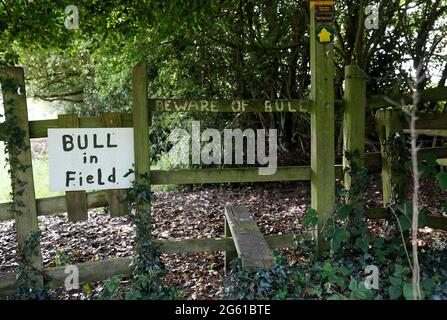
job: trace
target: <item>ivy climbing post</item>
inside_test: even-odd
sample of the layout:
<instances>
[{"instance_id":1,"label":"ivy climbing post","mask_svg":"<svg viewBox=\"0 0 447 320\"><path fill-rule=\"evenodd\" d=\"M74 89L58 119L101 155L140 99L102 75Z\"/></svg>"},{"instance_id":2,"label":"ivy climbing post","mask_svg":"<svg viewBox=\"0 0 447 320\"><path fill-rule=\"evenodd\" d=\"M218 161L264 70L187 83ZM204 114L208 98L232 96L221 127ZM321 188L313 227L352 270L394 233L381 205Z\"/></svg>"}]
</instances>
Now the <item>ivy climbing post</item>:
<instances>
[{"instance_id":1,"label":"ivy climbing post","mask_svg":"<svg viewBox=\"0 0 447 320\"><path fill-rule=\"evenodd\" d=\"M25 272L24 276L35 286L39 287L43 287L42 266L42 259L40 245L40 234L38 224L35 192L34 187L28 118L24 73L23 68L13 67L0 68L0 75L4 105L6 130L5 131L5 143L8 150L13 201L11 210L15 214L17 239L19 252Z\"/></svg>"},{"instance_id":2,"label":"ivy climbing post","mask_svg":"<svg viewBox=\"0 0 447 320\"><path fill-rule=\"evenodd\" d=\"M150 114L148 104L148 94L147 90L148 86L147 79L147 67L145 63L139 63L133 67L132 74L133 115L134 141L135 163L135 183L139 185L148 184L144 177L150 180L150 143L149 136ZM137 200L137 213L140 214L144 212L149 214L150 210L150 205L149 201ZM146 191L150 192L150 185L148 185L149 190Z\"/></svg>"},{"instance_id":3,"label":"ivy climbing post","mask_svg":"<svg viewBox=\"0 0 447 320\"><path fill-rule=\"evenodd\" d=\"M327 220L334 214L335 200L335 166L334 103L334 72L333 43L334 37L332 20L319 15L319 9L323 6L333 10L334 1L310 1L310 36L311 58L311 97L313 102L311 110L311 191L312 195L311 206L318 214L318 223L316 235L317 240L318 254L328 251L330 247L324 236L323 231Z\"/></svg>"},{"instance_id":4,"label":"ivy climbing post","mask_svg":"<svg viewBox=\"0 0 447 320\"><path fill-rule=\"evenodd\" d=\"M344 179L344 187L350 195L351 188L356 182L356 177L347 172L347 168L352 165L351 161L355 161L358 168L364 166L365 140L365 132L366 88L366 76L362 69L356 65L350 65L345 67L345 94L344 99L345 101L343 113L343 145L344 155L343 159ZM348 202L354 205L361 199L353 199L349 197Z\"/></svg>"},{"instance_id":5,"label":"ivy climbing post","mask_svg":"<svg viewBox=\"0 0 447 320\"><path fill-rule=\"evenodd\" d=\"M383 109L376 112L376 128L381 144L382 166L382 177L383 203L385 207L396 204L398 202L402 201L406 193L407 182L405 162L407 161L407 154L405 148L405 144L403 132L403 112L399 110Z\"/></svg>"}]
</instances>

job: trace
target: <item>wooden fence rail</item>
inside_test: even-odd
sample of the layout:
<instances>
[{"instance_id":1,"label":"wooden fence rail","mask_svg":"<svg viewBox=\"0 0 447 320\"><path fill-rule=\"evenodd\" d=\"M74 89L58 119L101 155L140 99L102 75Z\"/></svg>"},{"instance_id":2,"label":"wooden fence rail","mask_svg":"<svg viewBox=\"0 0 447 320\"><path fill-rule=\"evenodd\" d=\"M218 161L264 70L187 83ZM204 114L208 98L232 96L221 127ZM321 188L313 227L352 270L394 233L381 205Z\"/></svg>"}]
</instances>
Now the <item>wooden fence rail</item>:
<instances>
[{"instance_id":1,"label":"wooden fence rail","mask_svg":"<svg viewBox=\"0 0 447 320\"><path fill-rule=\"evenodd\" d=\"M148 103L149 109L158 112L309 112L312 104L311 100L232 100L224 99L218 100L216 99L212 100L208 99L198 100L170 99L160 99L156 100L149 100Z\"/></svg>"},{"instance_id":2,"label":"wooden fence rail","mask_svg":"<svg viewBox=\"0 0 447 320\"><path fill-rule=\"evenodd\" d=\"M270 176L260 176L256 174L258 168L237 168L215 169L182 170L170 171L163 171L155 170L151 171L151 183L154 185L179 184L208 183L230 183L253 182L310 181L310 166L303 167L278 167L277 174ZM54 197L40 198L36 199L37 210L38 216L45 216L67 212L67 208L65 196L56 196ZM104 207L109 205L109 201L105 191L96 191L92 192L86 192L88 209ZM381 153L367 153L365 157L366 164L371 171L381 167ZM425 148L420 150L419 154L422 158L429 153L433 153L439 157L447 157L447 147L438 147L434 148ZM14 214L10 212L11 202L0 203L0 221L5 221L14 219ZM336 176L342 179L342 165L336 165Z\"/></svg>"},{"instance_id":3,"label":"wooden fence rail","mask_svg":"<svg viewBox=\"0 0 447 320\"><path fill-rule=\"evenodd\" d=\"M148 99L148 107L155 112L174 112L185 109L191 112L198 112L202 111L207 112L200 105L199 101L214 101L217 106L217 112L242 112L232 110L232 102L241 100L194 100L172 99ZM310 112L312 103L311 100L278 100L277 104L274 100L256 100L252 104L248 99L248 106L245 112ZM397 101L412 104L412 98L411 93L386 96L378 96L368 99L367 106L370 109L378 109L390 106L390 101ZM57 119L49 119L45 120L39 120L29 121L30 138L42 138L47 136L47 128L60 128ZM443 114L423 114L418 121L421 127L434 130L439 129L441 130L446 128L447 120L447 115ZM421 92L422 101L429 102L447 100L447 87L429 89ZM79 128L93 128L104 127L102 116L93 116L91 117L79 117ZM122 127L133 127L132 114L128 113L121 113ZM338 110L342 110L344 106L344 100L335 100L335 106ZM4 140L4 125L0 123L0 141ZM272 104L272 111L266 111L265 104ZM282 103L285 107L278 107ZM186 104L189 107L181 107Z\"/></svg>"},{"instance_id":4,"label":"wooden fence rail","mask_svg":"<svg viewBox=\"0 0 447 320\"><path fill-rule=\"evenodd\" d=\"M193 253L218 251L228 251L235 250L233 239L230 237L223 237L221 238L183 239L179 240L154 240L155 244L160 246L160 251L165 254L195 252ZM116 275L121 275L126 276L130 275L130 269L131 257L124 257L122 258L112 258L105 260L81 263L76 265L79 269L80 283L86 283L104 280ZM274 249L295 247L297 243L296 239L301 235L290 234L285 235L266 235L265 239L270 247ZM46 268L42 270L53 287L62 287L67 274L64 273L65 267L61 266L62 267ZM15 293L16 279L15 273L0 274L0 296L12 295Z\"/></svg>"},{"instance_id":5,"label":"wooden fence rail","mask_svg":"<svg viewBox=\"0 0 447 320\"><path fill-rule=\"evenodd\" d=\"M387 155L383 142L395 134L404 144L405 140L404 133L410 133L408 120L402 110L390 109L381 109L376 112L376 128L379 138L382 143L381 147L382 157L382 179L383 201L385 207L391 199L397 199L404 200L405 195L408 183L406 175L398 175L393 171ZM447 136L447 117L445 114L431 113L421 113L417 115L417 120L415 124L417 134L432 136ZM437 154L437 158L442 158L446 155ZM422 158L424 155L419 153L417 157Z\"/></svg>"},{"instance_id":6,"label":"wooden fence rail","mask_svg":"<svg viewBox=\"0 0 447 320\"><path fill-rule=\"evenodd\" d=\"M378 109L386 107L394 106L396 104L410 105L413 104L413 93L406 93L402 94L398 94L382 95L373 97L368 100L368 109ZM423 103L428 102L447 101L447 87L438 87L424 90L420 92L420 102Z\"/></svg>"},{"instance_id":7,"label":"wooden fence rail","mask_svg":"<svg viewBox=\"0 0 447 320\"><path fill-rule=\"evenodd\" d=\"M204 184L227 183L260 182L302 181L310 181L310 166L303 167L278 167L276 174L263 176L258 174L258 168L235 168L213 169L181 170L167 171L151 170L151 185L185 184ZM36 199L38 215L47 215L65 212L67 211L65 196L52 197ZM108 206L107 193L103 191L87 192L87 204L88 208L94 208ZM0 221L13 219L14 215L10 211L11 203L0 203ZM337 165L336 171L341 178L342 167Z\"/></svg>"},{"instance_id":8,"label":"wooden fence rail","mask_svg":"<svg viewBox=\"0 0 447 320\"><path fill-rule=\"evenodd\" d=\"M418 119L416 123L416 129L421 130L426 130L429 134L430 130L440 130L442 131L447 130L447 114L441 113L425 113L418 115ZM29 133L31 139L38 138L43 138L47 137L47 130L51 128L62 128L58 120L59 119L49 119L47 120L39 120L29 121ZM79 128L97 128L106 127L102 116L94 116L92 117L79 117ZM132 114L124 113L120 113L120 119L121 123L120 127L133 127ZM4 141L4 124L0 123L0 141ZM403 125L404 130L408 130L408 123L404 122Z\"/></svg>"}]
</instances>

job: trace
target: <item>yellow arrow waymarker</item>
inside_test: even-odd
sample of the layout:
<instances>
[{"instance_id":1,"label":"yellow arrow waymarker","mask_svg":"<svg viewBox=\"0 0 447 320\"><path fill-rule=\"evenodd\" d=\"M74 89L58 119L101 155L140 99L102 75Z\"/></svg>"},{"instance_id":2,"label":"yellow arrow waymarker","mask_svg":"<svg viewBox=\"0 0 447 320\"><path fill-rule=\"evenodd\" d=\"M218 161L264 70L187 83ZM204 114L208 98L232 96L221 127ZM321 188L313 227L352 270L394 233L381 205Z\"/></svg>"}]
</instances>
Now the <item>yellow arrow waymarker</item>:
<instances>
[{"instance_id":1,"label":"yellow arrow waymarker","mask_svg":"<svg viewBox=\"0 0 447 320\"><path fill-rule=\"evenodd\" d=\"M330 42L331 40L331 33L325 28L323 28L319 34L318 37L319 37L319 41L322 43Z\"/></svg>"},{"instance_id":2,"label":"yellow arrow waymarker","mask_svg":"<svg viewBox=\"0 0 447 320\"><path fill-rule=\"evenodd\" d=\"M330 25L326 24L322 25L320 25L316 30L315 35L317 39L318 42L321 43L325 44L326 43L331 43L334 39L334 30Z\"/></svg>"}]
</instances>

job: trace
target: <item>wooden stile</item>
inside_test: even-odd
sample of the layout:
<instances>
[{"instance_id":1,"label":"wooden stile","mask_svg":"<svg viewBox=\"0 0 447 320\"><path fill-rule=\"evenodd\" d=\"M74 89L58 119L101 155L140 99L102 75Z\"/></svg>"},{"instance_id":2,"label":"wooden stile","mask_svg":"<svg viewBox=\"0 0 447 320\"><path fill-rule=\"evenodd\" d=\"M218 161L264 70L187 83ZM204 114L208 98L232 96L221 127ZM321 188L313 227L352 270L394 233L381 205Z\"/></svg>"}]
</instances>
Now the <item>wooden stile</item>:
<instances>
[{"instance_id":1,"label":"wooden stile","mask_svg":"<svg viewBox=\"0 0 447 320\"><path fill-rule=\"evenodd\" d=\"M254 220L246 208L244 207L227 204L225 207L225 217L233 239L239 258L241 258L243 267L248 269L267 268L271 267L274 263L274 257L267 243Z\"/></svg>"},{"instance_id":2,"label":"wooden stile","mask_svg":"<svg viewBox=\"0 0 447 320\"><path fill-rule=\"evenodd\" d=\"M145 62L138 64L132 69L133 114L106 113L100 116L79 118L75 115L62 115L52 120L28 121L23 68L8 68L0 69L1 80L11 79L19 85L20 91L4 92L4 101L15 100L14 107L7 106L17 118L17 124L25 133L25 140L28 144L31 138L46 137L48 128L134 127L135 177L137 183L146 183L140 175L150 174L150 184L192 184L201 183L289 181L311 180L312 190L312 206L318 213L317 245L319 255L330 247L321 233L327 219L333 215L335 200L335 176L342 176L341 166L335 166L334 131L334 110L337 105L344 105L344 149L349 150L358 150L363 157L364 147L366 85L363 71L355 66L346 66L346 89L344 102L334 101L333 74L333 48L331 43L318 43L315 39L315 31L321 24L315 20L315 1L311 1L311 52L312 100L279 100L275 101L255 100L148 100L147 85L147 70ZM237 168L161 171L150 172L150 151L149 128L151 124L151 111L164 112L182 111L181 107L196 112L311 112L311 167L281 167L273 176L260 176L255 168ZM270 267L274 260L270 248L292 247L296 245L293 234L263 236L246 208L225 206L225 237L213 239L155 240L163 253L225 251L225 268L237 254L242 259L244 267ZM110 206L111 217L125 215L128 207L121 200L124 190L110 190L87 193L83 191L67 192L65 196L40 199L35 199L32 168L17 173L17 177L26 183L24 192L14 196L26 205L15 215L19 248L38 230L37 215L47 215L67 210L70 221L87 220L89 207ZM80 264L81 282L101 280L120 273L129 275L130 257ZM402 134L406 128L398 112L390 110L380 110L377 115L379 137L383 140L395 132ZM394 196L393 191L401 193L406 182L400 177L395 177L387 161L382 147L384 204ZM415 126L422 133L430 135L445 134L446 115L422 114ZM12 274L0 275L0 294L13 293L16 275ZM447 218L428 215L426 226L447 230ZM65 277L63 267L43 269L44 273L57 280L56 285L61 285ZM385 208L376 208L368 211L367 218L389 218L390 212ZM9 211L11 203L0 204L0 221L14 218ZM32 257L27 257L36 269L42 270L42 259L39 247ZM25 150L18 156L21 164L31 164L31 150ZM150 202L138 203L137 214L150 212ZM367 162L376 165L381 159L375 155L371 155ZM0 124L0 140L4 139L6 133L4 124ZM379 98L370 107L375 108L387 99ZM349 188L352 182L345 176L345 186ZM439 92L445 95L445 88L441 88ZM427 89L426 98L431 98ZM38 280L42 285L43 280L40 276ZM320 1L329 4L333 1ZM397 182L398 188L392 189ZM346 158L343 164L346 168Z\"/></svg>"},{"instance_id":3,"label":"wooden stile","mask_svg":"<svg viewBox=\"0 0 447 320\"><path fill-rule=\"evenodd\" d=\"M198 239L155 240L154 241L155 245L159 245L162 253L214 252L235 250L232 238L202 238ZM130 265L132 261L131 257L123 257L121 258L112 258L105 260L84 262L76 265L79 269L80 283L88 283L107 279L115 275L131 275ZM264 237L271 249L296 247L297 243L295 238L301 236L298 234L289 234L285 235L268 235ZM63 281L67 275L64 272L65 267L44 268L44 272L50 282L47 284L53 287L59 287L63 285ZM8 273L6 274L0 274L0 296L11 295L15 292L16 277L14 273Z\"/></svg>"},{"instance_id":4,"label":"wooden stile","mask_svg":"<svg viewBox=\"0 0 447 320\"><path fill-rule=\"evenodd\" d=\"M68 220L71 222L84 221L88 220L88 209L86 193L85 191L67 191L65 194L66 204L67 202L67 208ZM79 117L75 115L70 114L66 115L59 115L58 118L59 128L79 128Z\"/></svg>"}]
</instances>

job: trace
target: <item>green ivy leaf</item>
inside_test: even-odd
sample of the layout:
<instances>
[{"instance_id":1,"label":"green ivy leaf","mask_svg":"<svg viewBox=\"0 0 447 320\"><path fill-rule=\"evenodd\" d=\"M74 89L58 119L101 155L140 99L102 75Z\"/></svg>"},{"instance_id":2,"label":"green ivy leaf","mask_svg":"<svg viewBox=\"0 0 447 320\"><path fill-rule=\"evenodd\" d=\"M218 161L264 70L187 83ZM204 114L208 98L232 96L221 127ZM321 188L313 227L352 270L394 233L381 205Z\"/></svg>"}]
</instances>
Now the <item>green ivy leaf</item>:
<instances>
[{"instance_id":1,"label":"green ivy leaf","mask_svg":"<svg viewBox=\"0 0 447 320\"><path fill-rule=\"evenodd\" d=\"M348 233L345 229L341 228L336 228L335 231L334 235L334 239L338 240L338 241L342 242L348 239L349 236Z\"/></svg>"},{"instance_id":2,"label":"green ivy leaf","mask_svg":"<svg viewBox=\"0 0 447 320\"><path fill-rule=\"evenodd\" d=\"M392 276L389 279L389 280L392 285L393 286L397 287L401 286L403 281L401 280L403 279L398 277Z\"/></svg>"},{"instance_id":3,"label":"green ivy leaf","mask_svg":"<svg viewBox=\"0 0 447 320\"><path fill-rule=\"evenodd\" d=\"M343 205L339 208L338 209L336 214L339 219L344 220L353 212L353 206L351 205Z\"/></svg>"},{"instance_id":4,"label":"green ivy leaf","mask_svg":"<svg viewBox=\"0 0 447 320\"><path fill-rule=\"evenodd\" d=\"M373 246L377 249L379 249L383 247L384 243L384 239L380 238L374 237L373 242Z\"/></svg>"},{"instance_id":5,"label":"green ivy leaf","mask_svg":"<svg viewBox=\"0 0 447 320\"><path fill-rule=\"evenodd\" d=\"M434 279L430 278L425 278L421 283L421 285L425 292L429 293L431 294L433 290L436 285L436 283Z\"/></svg>"},{"instance_id":6,"label":"green ivy leaf","mask_svg":"<svg viewBox=\"0 0 447 320\"><path fill-rule=\"evenodd\" d=\"M366 253L367 252L369 248L369 244L367 240L359 237L360 238L357 238L355 242L355 246L361 250Z\"/></svg>"},{"instance_id":7,"label":"green ivy leaf","mask_svg":"<svg viewBox=\"0 0 447 320\"><path fill-rule=\"evenodd\" d=\"M356 294L357 298L361 300L365 300L370 298L371 296L371 290L366 288L364 282L362 281L359 285Z\"/></svg>"},{"instance_id":8,"label":"green ivy leaf","mask_svg":"<svg viewBox=\"0 0 447 320\"><path fill-rule=\"evenodd\" d=\"M424 227L426 222L426 217L429 212L425 209L421 209L419 212L418 219L418 226L420 227Z\"/></svg>"},{"instance_id":9,"label":"green ivy leaf","mask_svg":"<svg viewBox=\"0 0 447 320\"><path fill-rule=\"evenodd\" d=\"M349 284L349 288L351 291L355 291L357 288L357 281L355 279L351 279L351 280Z\"/></svg>"},{"instance_id":10,"label":"green ivy leaf","mask_svg":"<svg viewBox=\"0 0 447 320\"><path fill-rule=\"evenodd\" d=\"M398 220L400 224L403 231L411 229L412 225L413 215L413 210L412 203L410 202L405 202L404 204L399 206L399 210L403 213L398 218ZM421 227L425 226L425 222L427 214L427 210L422 208L419 212L418 219L418 226Z\"/></svg>"},{"instance_id":11,"label":"green ivy leaf","mask_svg":"<svg viewBox=\"0 0 447 320\"><path fill-rule=\"evenodd\" d=\"M112 281L110 281L107 285L106 287L108 292L111 293L115 293L116 289L117 291L118 284L116 282Z\"/></svg>"},{"instance_id":12,"label":"green ivy leaf","mask_svg":"<svg viewBox=\"0 0 447 320\"><path fill-rule=\"evenodd\" d=\"M388 288L388 292L390 299L394 300L399 298L402 294L402 287L400 286L395 286L393 285Z\"/></svg>"},{"instance_id":13,"label":"green ivy leaf","mask_svg":"<svg viewBox=\"0 0 447 320\"><path fill-rule=\"evenodd\" d=\"M447 188L447 173L443 172L439 172L436 176L436 179L438 182L439 187L443 190L446 190Z\"/></svg>"},{"instance_id":14,"label":"green ivy leaf","mask_svg":"<svg viewBox=\"0 0 447 320\"><path fill-rule=\"evenodd\" d=\"M395 264L394 271L393 275L397 277L401 277L402 278L406 276L410 271L410 269L399 264Z\"/></svg>"},{"instance_id":15,"label":"green ivy leaf","mask_svg":"<svg viewBox=\"0 0 447 320\"><path fill-rule=\"evenodd\" d=\"M348 233L345 229L338 227L334 229L333 237L332 235L331 247L333 251L337 251L341 246L342 242L348 239L349 238L349 234Z\"/></svg>"},{"instance_id":16,"label":"green ivy leaf","mask_svg":"<svg viewBox=\"0 0 447 320\"><path fill-rule=\"evenodd\" d=\"M341 246L341 242L335 239L334 238L331 242L331 247L333 251L337 251Z\"/></svg>"},{"instance_id":17,"label":"green ivy leaf","mask_svg":"<svg viewBox=\"0 0 447 320\"><path fill-rule=\"evenodd\" d=\"M308 227L316 226L318 223L318 217L317 212L315 209L309 208L307 211L306 215L303 217L302 221L303 225L307 226Z\"/></svg>"},{"instance_id":18,"label":"green ivy leaf","mask_svg":"<svg viewBox=\"0 0 447 320\"><path fill-rule=\"evenodd\" d=\"M426 178L432 175L436 175L437 171L437 165L438 167L437 161L437 157L435 153L431 152L424 157L423 157L422 161L419 162L418 167L419 173L421 178Z\"/></svg>"},{"instance_id":19,"label":"green ivy leaf","mask_svg":"<svg viewBox=\"0 0 447 320\"><path fill-rule=\"evenodd\" d=\"M404 203L399 204L398 208L400 212L408 217L411 217L413 213L413 209L412 202L408 201L402 202Z\"/></svg>"},{"instance_id":20,"label":"green ivy leaf","mask_svg":"<svg viewBox=\"0 0 447 320\"><path fill-rule=\"evenodd\" d=\"M411 218L403 214L398 217L399 224L403 232L404 231L411 229L412 225L412 223Z\"/></svg>"},{"instance_id":21,"label":"green ivy leaf","mask_svg":"<svg viewBox=\"0 0 447 320\"><path fill-rule=\"evenodd\" d=\"M405 285L403 287L403 294L405 298L405 299L410 300L414 299L413 298L413 288L411 283L405 283ZM423 289L421 287L420 289L420 293L421 297L419 298L424 299L425 297L425 293Z\"/></svg>"}]
</instances>

